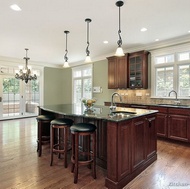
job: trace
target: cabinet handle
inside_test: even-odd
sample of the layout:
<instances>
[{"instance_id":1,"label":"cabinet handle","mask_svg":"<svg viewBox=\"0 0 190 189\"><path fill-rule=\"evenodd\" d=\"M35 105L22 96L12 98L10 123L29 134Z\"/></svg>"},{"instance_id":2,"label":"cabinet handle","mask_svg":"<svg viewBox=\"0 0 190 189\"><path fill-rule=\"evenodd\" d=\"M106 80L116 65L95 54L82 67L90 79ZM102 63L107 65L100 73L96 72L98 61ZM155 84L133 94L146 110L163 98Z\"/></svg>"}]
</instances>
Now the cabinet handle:
<instances>
[{"instance_id":1,"label":"cabinet handle","mask_svg":"<svg viewBox=\"0 0 190 189\"><path fill-rule=\"evenodd\" d=\"M151 123L152 120L149 120L149 126L150 128L152 124Z\"/></svg>"}]
</instances>

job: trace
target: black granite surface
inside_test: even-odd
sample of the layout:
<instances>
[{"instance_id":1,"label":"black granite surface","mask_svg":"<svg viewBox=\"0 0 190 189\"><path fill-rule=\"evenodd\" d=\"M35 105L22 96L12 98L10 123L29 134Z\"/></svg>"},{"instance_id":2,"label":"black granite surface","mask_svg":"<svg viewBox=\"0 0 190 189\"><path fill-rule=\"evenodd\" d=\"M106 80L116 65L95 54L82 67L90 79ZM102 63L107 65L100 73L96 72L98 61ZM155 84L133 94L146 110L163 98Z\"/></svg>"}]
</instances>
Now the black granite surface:
<instances>
[{"instance_id":1,"label":"black granite surface","mask_svg":"<svg viewBox=\"0 0 190 189\"><path fill-rule=\"evenodd\" d=\"M41 109L51 112L63 115L73 116L92 117L90 118L102 119L112 121L117 121L115 122L131 119L142 116L151 114L159 112L156 110L152 110L136 108L129 108L117 107L116 109L112 110L110 110L109 106L102 106L96 105L90 109L87 110L83 105L69 104L61 104L57 105L52 105L40 106Z\"/></svg>"}]
</instances>

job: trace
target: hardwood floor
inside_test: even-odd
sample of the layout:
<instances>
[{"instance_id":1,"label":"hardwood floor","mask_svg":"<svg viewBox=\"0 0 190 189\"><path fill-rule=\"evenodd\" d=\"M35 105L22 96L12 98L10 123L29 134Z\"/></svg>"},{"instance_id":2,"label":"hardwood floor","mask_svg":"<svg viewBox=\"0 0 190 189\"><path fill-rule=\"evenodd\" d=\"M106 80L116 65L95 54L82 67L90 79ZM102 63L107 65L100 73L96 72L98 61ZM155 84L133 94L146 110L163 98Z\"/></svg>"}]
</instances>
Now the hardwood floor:
<instances>
[{"instance_id":1,"label":"hardwood floor","mask_svg":"<svg viewBox=\"0 0 190 189\"><path fill-rule=\"evenodd\" d=\"M73 184L73 175L70 170L70 163L67 169L64 168L63 161L56 158L54 158L53 166L49 166L50 162L49 145L44 145L43 148L42 156L38 157L36 150L37 146L36 140L37 130L37 123L35 118L26 118L28 119L9 120L0 122L0 189L75 189L107 189L104 185L106 173L106 171L97 166L97 178L95 181L91 175L91 170L83 166L79 168L79 177L78 184ZM150 166L143 172L126 186L125 189L190 189L190 146L183 143L175 143L162 140L158 140L158 160Z\"/></svg>"}]
</instances>

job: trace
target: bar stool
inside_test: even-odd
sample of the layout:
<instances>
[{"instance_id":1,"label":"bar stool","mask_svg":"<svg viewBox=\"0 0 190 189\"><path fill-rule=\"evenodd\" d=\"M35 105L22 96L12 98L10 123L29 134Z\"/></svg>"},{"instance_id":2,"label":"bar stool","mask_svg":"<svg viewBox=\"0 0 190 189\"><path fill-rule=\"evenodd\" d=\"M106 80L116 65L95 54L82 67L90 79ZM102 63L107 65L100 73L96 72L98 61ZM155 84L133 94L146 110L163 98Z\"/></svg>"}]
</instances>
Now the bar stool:
<instances>
[{"instance_id":1,"label":"bar stool","mask_svg":"<svg viewBox=\"0 0 190 189\"><path fill-rule=\"evenodd\" d=\"M72 162L71 172L74 172L74 183L77 183L78 179L78 169L79 165L88 165L91 167L92 164L92 175L95 180L96 178L96 127L94 124L88 123L79 123L74 125L73 125L70 127L72 139L72 145L71 164ZM79 137L83 139L83 150L80 150L79 143ZM92 143L91 145L91 141L92 139Z\"/></svg>"},{"instance_id":2,"label":"bar stool","mask_svg":"<svg viewBox=\"0 0 190 189\"><path fill-rule=\"evenodd\" d=\"M50 123L54 118L55 120L55 116L53 115L40 115L38 116L37 116L38 128L37 132L38 132L37 144L37 148L38 156L40 157L42 153L42 144L47 143L51 142L50 141Z\"/></svg>"},{"instance_id":3,"label":"bar stool","mask_svg":"<svg viewBox=\"0 0 190 189\"><path fill-rule=\"evenodd\" d=\"M63 155L64 153L64 164L66 169L67 167L67 157L69 133L69 129L72 124L73 124L73 120L72 119L64 118L58 118L51 121L50 139L50 149L51 159L50 166L52 166L53 162L53 155L54 153L58 153L58 157L60 158L62 153ZM61 131L62 129L63 133L62 135ZM58 138L55 138L56 137Z\"/></svg>"}]
</instances>

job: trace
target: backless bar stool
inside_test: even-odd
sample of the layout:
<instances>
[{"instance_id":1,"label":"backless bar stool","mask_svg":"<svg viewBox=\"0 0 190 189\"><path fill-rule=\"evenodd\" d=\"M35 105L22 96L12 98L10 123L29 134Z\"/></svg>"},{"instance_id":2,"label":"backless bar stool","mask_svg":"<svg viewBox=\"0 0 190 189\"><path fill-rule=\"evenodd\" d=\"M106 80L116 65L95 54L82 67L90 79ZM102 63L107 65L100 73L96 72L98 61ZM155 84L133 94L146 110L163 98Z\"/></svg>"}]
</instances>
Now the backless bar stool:
<instances>
[{"instance_id":1,"label":"backless bar stool","mask_svg":"<svg viewBox=\"0 0 190 189\"><path fill-rule=\"evenodd\" d=\"M55 120L55 116L53 115L40 115L36 117L38 124L37 136L38 134L37 143L37 148L38 156L40 157L42 153L42 145L43 143L47 143L48 142L49 144L50 138L50 123L54 118Z\"/></svg>"},{"instance_id":2,"label":"backless bar stool","mask_svg":"<svg viewBox=\"0 0 190 189\"><path fill-rule=\"evenodd\" d=\"M73 120L72 119L64 118L58 118L51 121L50 140L50 149L51 159L50 166L52 166L53 162L53 157L54 153L58 153L58 157L60 158L61 154L64 154L64 165L66 169L67 167L67 156L69 135L69 129L72 124L73 124ZM60 132L63 131L62 133Z\"/></svg>"},{"instance_id":3,"label":"backless bar stool","mask_svg":"<svg viewBox=\"0 0 190 189\"><path fill-rule=\"evenodd\" d=\"M96 127L94 124L88 123L79 123L74 125L73 125L70 127L72 140L72 145L71 164L72 162L71 172L74 172L74 183L77 183L78 181L78 169L79 165L88 165L91 167L92 164L92 175L95 180L96 178ZM79 137L84 139L84 145L86 148L81 151L79 148ZM92 139L92 143L91 145L91 141Z\"/></svg>"}]
</instances>

